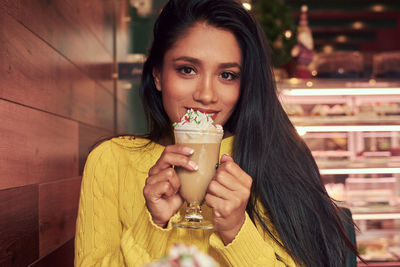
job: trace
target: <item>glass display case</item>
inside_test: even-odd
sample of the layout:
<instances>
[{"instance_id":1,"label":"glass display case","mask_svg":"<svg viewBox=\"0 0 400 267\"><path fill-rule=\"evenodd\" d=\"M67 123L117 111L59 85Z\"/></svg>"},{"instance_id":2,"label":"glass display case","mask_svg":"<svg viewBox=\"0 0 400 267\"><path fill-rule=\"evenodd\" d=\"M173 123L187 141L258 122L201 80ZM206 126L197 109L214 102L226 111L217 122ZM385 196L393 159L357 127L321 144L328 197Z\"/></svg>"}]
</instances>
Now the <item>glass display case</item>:
<instances>
[{"instance_id":1,"label":"glass display case","mask_svg":"<svg viewBox=\"0 0 400 267\"><path fill-rule=\"evenodd\" d=\"M283 106L298 131L310 148L317 162L326 188L331 197L337 201L339 205L350 208L359 231L357 231L357 245L362 256L369 262L368 266L400 266L400 83L370 80L366 81L353 81L305 80L291 79L278 82L278 88ZM358 266L365 266L362 262Z\"/></svg>"}]
</instances>

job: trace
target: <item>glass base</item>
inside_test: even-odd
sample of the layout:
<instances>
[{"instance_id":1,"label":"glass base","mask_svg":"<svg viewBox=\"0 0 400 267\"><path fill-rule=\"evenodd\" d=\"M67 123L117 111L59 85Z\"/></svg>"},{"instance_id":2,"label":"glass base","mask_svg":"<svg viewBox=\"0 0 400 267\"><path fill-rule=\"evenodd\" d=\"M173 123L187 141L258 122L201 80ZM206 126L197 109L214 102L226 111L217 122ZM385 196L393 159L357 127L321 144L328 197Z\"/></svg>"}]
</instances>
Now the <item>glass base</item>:
<instances>
[{"instance_id":1,"label":"glass base","mask_svg":"<svg viewBox=\"0 0 400 267\"><path fill-rule=\"evenodd\" d=\"M174 227L182 228L195 229L213 229L213 226L211 222L206 220L198 221L188 221L184 219L184 220L177 222L173 222L172 225Z\"/></svg>"},{"instance_id":2,"label":"glass base","mask_svg":"<svg viewBox=\"0 0 400 267\"><path fill-rule=\"evenodd\" d=\"M200 204L196 203L188 203L185 213L185 216L178 222L174 222L173 221L172 226L181 228L198 229L213 229L213 226L211 221L204 219L202 213Z\"/></svg>"}]
</instances>

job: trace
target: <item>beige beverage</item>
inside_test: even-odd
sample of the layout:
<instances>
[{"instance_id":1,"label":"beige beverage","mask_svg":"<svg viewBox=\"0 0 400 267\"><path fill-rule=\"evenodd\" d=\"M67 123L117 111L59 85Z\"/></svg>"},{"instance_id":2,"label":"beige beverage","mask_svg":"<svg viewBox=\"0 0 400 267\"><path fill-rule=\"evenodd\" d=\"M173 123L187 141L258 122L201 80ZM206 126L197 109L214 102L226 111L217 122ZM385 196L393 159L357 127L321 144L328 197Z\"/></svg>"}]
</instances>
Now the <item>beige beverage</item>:
<instances>
[{"instance_id":1,"label":"beige beverage","mask_svg":"<svg viewBox=\"0 0 400 267\"><path fill-rule=\"evenodd\" d=\"M190 171L181 167L176 166L176 171L181 183L180 189L180 193L185 200L186 204L186 208L183 212L179 221L171 223L175 227L197 229L212 229L213 225L211 220L203 217L201 205L203 201L209 184L215 175L220 151L220 145L223 135L223 129L221 125L214 125L214 122L209 115L193 110L188 110L179 123L174 123L174 129L175 143L184 145L194 149L194 153L190 157L198 166L197 171Z\"/></svg>"},{"instance_id":2,"label":"beige beverage","mask_svg":"<svg viewBox=\"0 0 400 267\"><path fill-rule=\"evenodd\" d=\"M183 145L190 147L194 149L194 154L190 157L192 161L196 162L199 168L197 171L189 171L183 168L177 168L176 170L181 182L180 192L182 196L186 200L191 203L196 203L200 204L204 198L208 185L214 176L216 172L216 168L218 163L220 147L220 142L216 143L183 143Z\"/></svg>"}]
</instances>

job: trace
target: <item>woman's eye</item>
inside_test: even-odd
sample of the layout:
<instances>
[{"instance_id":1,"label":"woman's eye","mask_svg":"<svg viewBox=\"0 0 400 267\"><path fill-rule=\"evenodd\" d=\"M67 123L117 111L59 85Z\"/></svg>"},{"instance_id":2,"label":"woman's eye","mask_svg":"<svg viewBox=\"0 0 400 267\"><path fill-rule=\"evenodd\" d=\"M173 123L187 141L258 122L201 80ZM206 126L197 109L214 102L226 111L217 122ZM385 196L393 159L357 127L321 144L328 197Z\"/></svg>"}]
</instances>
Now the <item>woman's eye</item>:
<instances>
[{"instance_id":1,"label":"woman's eye","mask_svg":"<svg viewBox=\"0 0 400 267\"><path fill-rule=\"evenodd\" d=\"M235 80L239 78L239 75L231 72L222 72L220 75L222 79L230 81Z\"/></svg>"},{"instance_id":2,"label":"woman's eye","mask_svg":"<svg viewBox=\"0 0 400 267\"><path fill-rule=\"evenodd\" d=\"M190 75L195 74L195 70L191 67L183 66L185 67L182 67L178 68L178 71L183 74L188 75Z\"/></svg>"}]
</instances>

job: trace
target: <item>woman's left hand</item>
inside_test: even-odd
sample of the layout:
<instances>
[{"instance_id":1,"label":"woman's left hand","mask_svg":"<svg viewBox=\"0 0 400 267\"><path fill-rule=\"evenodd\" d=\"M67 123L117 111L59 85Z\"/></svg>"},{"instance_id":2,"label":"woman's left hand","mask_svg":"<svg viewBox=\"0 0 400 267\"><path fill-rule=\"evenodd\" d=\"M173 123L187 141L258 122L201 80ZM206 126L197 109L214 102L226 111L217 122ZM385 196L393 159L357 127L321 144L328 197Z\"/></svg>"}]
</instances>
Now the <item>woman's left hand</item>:
<instances>
[{"instance_id":1,"label":"woman's left hand","mask_svg":"<svg viewBox=\"0 0 400 267\"><path fill-rule=\"evenodd\" d=\"M231 243L240 230L245 220L245 211L250 195L252 182L252 178L235 163L229 155L224 154L221 158L221 163L214 178L210 183L205 197L205 201L207 205L213 208L213 223L215 231L219 234L225 245Z\"/></svg>"}]
</instances>

